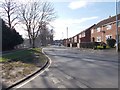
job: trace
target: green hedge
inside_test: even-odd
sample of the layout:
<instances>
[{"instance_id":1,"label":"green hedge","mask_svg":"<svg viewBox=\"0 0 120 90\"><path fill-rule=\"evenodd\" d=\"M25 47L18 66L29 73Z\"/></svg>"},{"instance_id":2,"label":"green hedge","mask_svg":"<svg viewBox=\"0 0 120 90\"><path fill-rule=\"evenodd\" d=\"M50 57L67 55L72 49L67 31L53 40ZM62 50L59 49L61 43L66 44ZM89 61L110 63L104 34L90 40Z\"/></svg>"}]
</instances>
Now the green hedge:
<instances>
[{"instance_id":1,"label":"green hedge","mask_svg":"<svg viewBox=\"0 0 120 90\"><path fill-rule=\"evenodd\" d=\"M108 45L109 46L112 48L115 46L116 40L115 39L108 39L106 40Z\"/></svg>"}]
</instances>

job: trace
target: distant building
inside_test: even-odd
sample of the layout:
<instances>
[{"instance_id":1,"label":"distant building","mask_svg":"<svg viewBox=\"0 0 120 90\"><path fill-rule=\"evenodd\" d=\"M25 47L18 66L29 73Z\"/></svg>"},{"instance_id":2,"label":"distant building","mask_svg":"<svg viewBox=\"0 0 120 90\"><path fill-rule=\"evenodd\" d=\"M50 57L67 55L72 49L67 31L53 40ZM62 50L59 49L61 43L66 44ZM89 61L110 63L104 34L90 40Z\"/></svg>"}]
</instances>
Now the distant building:
<instances>
[{"instance_id":1,"label":"distant building","mask_svg":"<svg viewBox=\"0 0 120 90\"><path fill-rule=\"evenodd\" d=\"M110 38L116 39L116 16L111 17L110 15L109 18L103 20L98 23L93 25L85 30L74 36L70 38L66 39L63 40L63 45L70 47L77 47L79 48L81 43L85 43L96 42L102 42L106 43L106 41L109 37ZM118 14L118 29L119 41L120 39L120 14ZM120 41L119 42L120 44Z\"/></svg>"},{"instance_id":2,"label":"distant building","mask_svg":"<svg viewBox=\"0 0 120 90\"><path fill-rule=\"evenodd\" d=\"M78 47L79 48L80 47L80 43L84 43L91 42L91 28L95 26L96 25L92 25L92 26L83 31L76 35L71 38L67 39L64 39L64 45L66 46L67 45L69 47Z\"/></svg>"}]
</instances>

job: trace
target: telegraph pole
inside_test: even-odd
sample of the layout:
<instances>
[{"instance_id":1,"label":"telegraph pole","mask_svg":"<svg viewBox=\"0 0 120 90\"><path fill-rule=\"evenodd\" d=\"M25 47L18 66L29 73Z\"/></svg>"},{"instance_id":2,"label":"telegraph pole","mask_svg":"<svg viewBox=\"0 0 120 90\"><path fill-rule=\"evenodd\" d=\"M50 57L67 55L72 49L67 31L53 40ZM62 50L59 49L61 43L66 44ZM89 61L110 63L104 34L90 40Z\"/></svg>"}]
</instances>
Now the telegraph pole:
<instances>
[{"instance_id":1,"label":"telegraph pole","mask_svg":"<svg viewBox=\"0 0 120 90\"><path fill-rule=\"evenodd\" d=\"M116 52L120 51L119 50L119 42L118 29L118 1L116 0Z\"/></svg>"},{"instance_id":2,"label":"telegraph pole","mask_svg":"<svg viewBox=\"0 0 120 90\"><path fill-rule=\"evenodd\" d=\"M67 28L67 40L68 38L68 26Z\"/></svg>"},{"instance_id":3,"label":"telegraph pole","mask_svg":"<svg viewBox=\"0 0 120 90\"><path fill-rule=\"evenodd\" d=\"M67 30L67 34L66 45L67 47L68 41L68 27L65 29Z\"/></svg>"}]
</instances>

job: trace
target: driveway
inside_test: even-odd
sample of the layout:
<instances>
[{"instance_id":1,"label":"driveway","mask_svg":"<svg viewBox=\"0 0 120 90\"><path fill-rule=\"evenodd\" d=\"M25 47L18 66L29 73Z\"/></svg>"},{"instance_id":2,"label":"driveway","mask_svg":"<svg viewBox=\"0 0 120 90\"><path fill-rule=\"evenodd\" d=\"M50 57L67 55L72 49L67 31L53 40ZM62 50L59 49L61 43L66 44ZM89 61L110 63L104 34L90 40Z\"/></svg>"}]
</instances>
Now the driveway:
<instances>
[{"instance_id":1,"label":"driveway","mask_svg":"<svg viewBox=\"0 0 120 90\"><path fill-rule=\"evenodd\" d=\"M51 58L52 62L51 66L43 73L31 81L21 87L22 88L87 88L118 88L118 56L119 56L115 51L111 50L86 50L83 49L81 50L74 48L56 47L50 47L44 49L44 52Z\"/></svg>"}]
</instances>

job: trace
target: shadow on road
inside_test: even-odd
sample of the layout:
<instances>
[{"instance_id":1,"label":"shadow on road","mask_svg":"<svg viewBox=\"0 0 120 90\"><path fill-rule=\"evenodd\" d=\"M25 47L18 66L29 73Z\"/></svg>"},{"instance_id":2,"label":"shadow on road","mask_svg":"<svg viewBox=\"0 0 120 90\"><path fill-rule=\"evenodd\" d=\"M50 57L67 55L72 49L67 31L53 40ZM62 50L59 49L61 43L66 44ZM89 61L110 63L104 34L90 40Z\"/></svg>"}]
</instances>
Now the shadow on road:
<instances>
[{"instance_id":1,"label":"shadow on road","mask_svg":"<svg viewBox=\"0 0 120 90\"><path fill-rule=\"evenodd\" d=\"M70 55L68 56L68 55L57 55L55 54L55 55L54 54L46 54L51 56L58 56L58 57L70 58L70 59L79 59L79 60L82 60L82 58L79 57L73 56L72 55L71 56ZM97 59L94 59L94 58L87 58L87 59L93 59L97 61L107 61L107 62L120 63L120 62L118 62L118 60L115 61L112 61L112 60L106 60L102 58L102 59L97 58ZM88 62L92 62L92 61L88 61ZM83 60L84 62L85 60ZM118 58L119 59L119 58ZM102 59L103 59L103 60Z\"/></svg>"},{"instance_id":2,"label":"shadow on road","mask_svg":"<svg viewBox=\"0 0 120 90\"><path fill-rule=\"evenodd\" d=\"M4 83L0 82L0 90L6 90L7 87Z\"/></svg>"}]
</instances>

